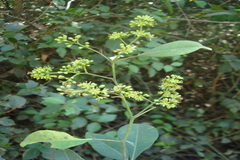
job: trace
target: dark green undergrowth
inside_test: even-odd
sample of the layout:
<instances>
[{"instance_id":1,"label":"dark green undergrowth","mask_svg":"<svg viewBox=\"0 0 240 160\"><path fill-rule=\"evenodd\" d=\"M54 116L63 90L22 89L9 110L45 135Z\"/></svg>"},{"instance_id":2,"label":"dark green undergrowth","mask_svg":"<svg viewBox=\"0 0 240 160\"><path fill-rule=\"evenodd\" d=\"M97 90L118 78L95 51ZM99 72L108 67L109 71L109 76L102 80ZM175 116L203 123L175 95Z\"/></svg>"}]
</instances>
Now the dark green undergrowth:
<instances>
[{"instance_id":1,"label":"dark green undergrowth","mask_svg":"<svg viewBox=\"0 0 240 160\"><path fill-rule=\"evenodd\" d=\"M160 80L167 75L176 74L184 77L183 89L180 91L183 98L178 107L170 110L160 106L140 118L135 122L150 124L158 129L160 135L155 144L136 159L143 160L147 159L156 160L184 160L188 159L195 160L236 160L240 158L239 148L240 130L239 118L240 102L239 78L240 62L239 52L240 20L238 1L225 2L220 0L212 1L196 1L180 0L176 2L168 0L152 2L127 0L123 1L92 1L75 0L66 11L67 1L61 0L55 0L51 2L44 2L23 0L20 6L16 1L4 1L0 5L2 13L0 19L0 136L0 159L12 160L29 159L51 159L57 150L50 147L49 143L38 143L29 145L23 148L19 145L26 136L35 131L47 129L66 132L73 136L83 137L85 132L102 133L112 136L116 135L118 128L128 123L120 100L103 100L97 101L90 97L68 97L60 95L56 89L60 84L58 80L53 80L49 82L42 80L31 79L28 73L37 67L50 66L57 68L79 58L87 58L95 61L89 69L92 73L110 75L110 67L104 58L88 50L80 50L73 44L69 49L63 44L59 44L53 39L64 34L69 36L82 35L82 42L88 41L93 48L109 55L117 48L120 42L116 40L108 40L109 34L115 31L121 31L126 32L130 30L128 23L138 15L150 15L158 21L153 28L146 28L156 36L150 41L144 39L137 42L139 47L136 54L169 42L180 40L190 40L198 42L213 49L212 52L200 50L188 55L165 58L158 58L140 57L119 63L117 69L119 82L132 85L135 90L140 90L150 94L150 98L154 99ZM97 159L110 160L97 153L89 145L85 144L71 149L87 160L93 160ZM130 106L135 114L148 104L136 101L128 101ZM102 83L102 78L81 75L75 78L80 81L91 81L97 83ZM111 87L111 82L104 81L105 85Z\"/></svg>"}]
</instances>

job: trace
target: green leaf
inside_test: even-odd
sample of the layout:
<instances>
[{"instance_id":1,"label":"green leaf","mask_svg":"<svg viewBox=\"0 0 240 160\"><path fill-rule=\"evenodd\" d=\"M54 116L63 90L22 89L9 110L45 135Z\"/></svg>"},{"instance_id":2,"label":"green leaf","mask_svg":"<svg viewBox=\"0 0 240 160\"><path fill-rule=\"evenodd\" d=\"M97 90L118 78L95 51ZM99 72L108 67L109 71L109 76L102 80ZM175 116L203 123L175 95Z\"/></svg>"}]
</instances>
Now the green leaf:
<instances>
[{"instance_id":1,"label":"green leaf","mask_svg":"<svg viewBox=\"0 0 240 160\"><path fill-rule=\"evenodd\" d=\"M121 41L117 39L118 40L107 40L105 43L106 47L111 50L114 50L119 48L119 43L120 45Z\"/></svg>"},{"instance_id":2,"label":"green leaf","mask_svg":"<svg viewBox=\"0 0 240 160\"><path fill-rule=\"evenodd\" d=\"M136 159L141 153L152 145L158 137L158 130L155 128L147 124L133 124L128 138L126 144L128 153L131 159ZM118 137L121 139L123 139L127 131L128 125L125 125L118 130Z\"/></svg>"},{"instance_id":3,"label":"green leaf","mask_svg":"<svg viewBox=\"0 0 240 160\"><path fill-rule=\"evenodd\" d=\"M25 105L26 101L26 99L22 97L18 96L12 96L9 98L9 102L11 106L11 107L15 108L13 107L23 107L21 106Z\"/></svg>"},{"instance_id":4,"label":"green leaf","mask_svg":"<svg viewBox=\"0 0 240 160\"><path fill-rule=\"evenodd\" d=\"M195 132L202 133L205 131L206 131L206 126L200 125L194 125L194 129L197 131Z\"/></svg>"},{"instance_id":5,"label":"green leaf","mask_svg":"<svg viewBox=\"0 0 240 160\"><path fill-rule=\"evenodd\" d=\"M15 122L11 119L4 118L0 118L0 124L4 126L10 126L15 125Z\"/></svg>"},{"instance_id":6,"label":"green leaf","mask_svg":"<svg viewBox=\"0 0 240 160\"><path fill-rule=\"evenodd\" d=\"M66 133L57 131L47 130L41 130L32 133L25 138L20 144L21 147L23 147L29 144L31 144L41 142L46 142L51 143L52 147L51 145L52 148L61 149L66 149L75 146L83 144L89 141L90 140L84 139L76 138Z\"/></svg>"},{"instance_id":7,"label":"green leaf","mask_svg":"<svg viewBox=\"0 0 240 160\"><path fill-rule=\"evenodd\" d=\"M93 121L102 122L110 122L116 119L116 115L114 114L110 114L104 113L101 115L95 114L91 114L86 116L87 118L93 120Z\"/></svg>"},{"instance_id":8,"label":"green leaf","mask_svg":"<svg viewBox=\"0 0 240 160\"><path fill-rule=\"evenodd\" d=\"M87 124L87 120L85 118L81 117L77 117L73 119L72 118L72 123L71 128L74 130L78 128L80 128L86 125Z\"/></svg>"},{"instance_id":9,"label":"green leaf","mask_svg":"<svg viewBox=\"0 0 240 160\"><path fill-rule=\"evenodd\" d=\"M12 45L5 45L1 47L1 51L3 52L7 52L16 48Z\"/></svg>"},{"instance_id":10,"label":"green leaf","mask_svg":"<svg viewBox=\"0 0 240 160\"><path fill-rule=\"evenodd\" d=\"M128 67L130 71L135 72L133 73L138 73L139 71L139 67L138 67L135 65L129 65Z\"/></svg>"},{"instance_id":11,"label":"green leaf","mask_svg":"<svg viewBox=\"0 0 240 160\"><path fill-rule=\"evenodd\" d=\"M0 56L0 62L7 60L9 59L2 56Z\"/></svg>"},{"instance_id":12,"label":"green leaf","mask_svg":"<svg viewBox=\"0 0 240 160\"><path fill-rule=\"evenodd\" d=\"M7 31L18 32L27 27L29 26L27 25L22 24L24 23L15 22L14 23L10 23L5 26Z\"/></svg>"},{"instance_id":13,"label":"green leaf","mask_svg":"<svg viewBox=\"0 0 240 160\"><path fill-rule=\"evenodd\" d=\"M183 64L180 62L174 62L170 64L172 65L170 66L181 66Z\"/></svg>"},{"instance_id":14,"label":"green leaf","mask_svg":"<svg viewBox=\"0 0 240 160\"><path fill-rule=\"evenodd\" d=\"M23 156L23 160L33 159L37 157L40 153L39 149L37 148L31 148L27 150L23 153L22 158Z\"/></svg>"},{"instance_id":15,"label":"green leaf","mask_svg":"<svg viewBox=\"0 0 240 160\"><path fill-rule=\"evenodd\" d=\"M178 41L172 42L165 44L162 45L154 48L139 55L140 56L158 57L169 57L181 55L187 54L195 51L199 49L204 49L211 50L211 48L206 47L197 42L192 41L188 41L186 40L184 41Z\"/></svg>"},{"instance_id":16,"label":"green leaf","mask_svg":"<svg viewBox=\"0 0 240 160\"><path fill-rule=\"evenodd\" d=\"M240 70L240 63L238 62L230 62L230 64L235 71L236 71Z\"/></svg>"},{"instance_id":17,"label":"green leaf","mask_svg":"<svg viewBox=\"0 0 240 160\"><path fill-rule=\"evenodd\" d=\"M88 132L92 132L92 133L97 131L101 129L101 125L99 123L93 122L89 124L88 124L86 128L87 128Z\"/></svg>"},{"instance_id":18,"label":"green leaf","mask_svg":"<svg viewBox=\"0 0 240 160\"><path fill-rule=\"evenodd\" d=\"M19 78L21 78L25 76L26 74L26 70L21 67L17 66L14 68L14 74Z\"/></svg>"},{"instance_id":19,"label":"green leaf","mask_svg":"<svg viewBox=\"0 0 240 160\"><path fill-rule=\"evenodd\" d=\"M155 76L157 72L156 71L154 68L149 68L148 70L148 74L150 78Z\"/></svg>"},{"instance_id":20,"label":"green leaf","mask_svg":"<svg viewBox=\"0 0 240 160\"><path fill-rule=\"evenodd\" d=\"M85 160L81 157L75 152L69 149L64 149L66 150L57 150L55 154L54 160Z\"/></svg>"},{"instance_id":21,"label":"green leaf","mask_svg":"<svg viewBox=\"0 0 240 160\"><path fill-rule=\"evenodd\" d=\"M47 97L43 98L45 100L43 101L49 102L55 104L64 104L65 101L64 100L59 98L60 97Z\"/></svg>"},{"instance_id":22,"label":"green leaf","mask_svg":"<svg viewBox=\"0 0 240 160\"><path fill-rule=\"evenodd\" d=\"M36 82L32 80L27 80L29 81L25 84L26 86L26 88L31 89L38 86L39 83Z\"/></svg>"},{"instance_id":23,"label":"green leaf","mask_svg":"<svg viewBox=\"0 0 240 160\"><path fill-rule=\"evenodd\" d=\"M103 12L108 12L110 9L110 7L106 6L102 6L98 8L100 9L98 10L101 10Z\"/></svg>"},{"instance_id":24,"label":"green leaf","mask_svg":"<svg viewBox=\"0 0 240 160\"><path fill-rule=\"evenodd\" d=\"M171 4L169 0L163 0L164 3L167 7L170 14L174 13L173 12L173 6L172 8Z\"/></svg>"},{"instance_id":25,"label":"green leaf","mask_svg":"<svg viewBox=\"0 0 240 160\"><path fill-rule=\"evenodd\" d=\"M194 0L195 4L201 8L203 8L208 4L204 1L202 1L196 0L198 1L195 0L195 2Z\"/></svg>"},{"instance_id":26,"label":"green leaf","mask_svg":"<svg viewBox=\"0 0 240 160\"><path fill-rule=\"evenodd\" d=\"M230 143L232 141L228 138L222 138L221 141L221 143Z\"/></svg>"},{"instance_id":27,"label":"green leaf","mask_svg":"<svg viewBox=\"0 0 240 160\"><path fill-rule=\"evenodd\" d=\"M229 63L225 63L221 65L220 64L219 71L220 72L222 73L227 72L231 72L232 70L232 68L230 64Z\"/></svg>"},{"instance_id":28,"label":"green leaf","mask_svg":"<svg viewBox=\"0 0 240 160\"><path fill-rule=\"evenodd\" d=\"M164 71L167 72L171 72L173 69L173 67L169 65L165 65L167 66L164 66Z\"/></svg>"},{"instance_id":29,"label":"green leaf","mask_svg":"<svg viewBox=\"0 0 240 160\"><path fill-rule=\"evenodd\" d=\"M66 48L60 47L59 49L58 47L56 51L61 58L62 58L66 55L67 51Z\"/></svg>"},{"instance_id":30,"label":"green leaf","mask_svg":"<svg viewBox=\"0 0 240 160\"><path fill-rule=\"evenodd\" d=\"M111 136L98 134L91 133L87 132L89 133L86 133L86 138L101 139L105 139L106 141L96 140L89 141L89 144L98 152L104 156L114 159L121 160L123 159L122 150L122 146L120 142L116 142L119 141L119 140ZM106 140L114 140L112 141L108 141Z\"/></svg>"}]
</instances>

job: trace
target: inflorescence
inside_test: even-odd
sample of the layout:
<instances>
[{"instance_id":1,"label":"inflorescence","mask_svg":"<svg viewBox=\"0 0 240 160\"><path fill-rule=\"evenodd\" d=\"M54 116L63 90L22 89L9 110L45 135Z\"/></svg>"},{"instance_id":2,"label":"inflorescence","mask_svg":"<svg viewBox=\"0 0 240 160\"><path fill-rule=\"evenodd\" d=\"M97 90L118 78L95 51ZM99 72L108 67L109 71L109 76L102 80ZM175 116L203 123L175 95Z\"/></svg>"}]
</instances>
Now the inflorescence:
<instances>
[{"instance_id":1,"label":"inflorescence","mask_svg":"<svg viewBox=\"0 0 240 160\"><path fill-rule=\"evenodd\" d=\"M97 100L108 98L112 95L116 97L123 97L130 98L134 99L138 101L146 100L150 96L139 91L134 91L132 87L121 84L116 85L112 88L108 88L104 85L98 85L92 82L84 82L78 83L74 80L77 75L82 74L88 74L87 69L93 62L92 60L84 59L77 59L69 64L61 67L58 72L53 72L53 68L49 66L35 68L31 73L30 71L31 77L38 79L52 80L54 78L60 79L61 86L56 89L61 92L59 94L70 96L86 96L91 95ZM137 37L134 42L140 37L153 38L150 32L145 32L143 29L144 26L148 26L152 27L154 24L154 19L147 15L143 16L138 16L132 21L130 21L130 28L139 27L139 29L134 31L126 32L113 32L108 38L114 40L119 38L122 42L119 49L113 51L119 55L117 56L124 54L129 54L133 52L135 48L132 43L128 44L122 39L131 36L131 34ZM155 105L161 105L168 108L173 108L177 106L181 99L181 95L175 90L181 89L182 77L177 75L172 75L162 79L159 89L162 90L157 93L161 97L151 102ZM64 35L54 39L59 43L65 43L66 47L70 47L74 44L78 45L80 49L86 48L95 51L90 48L89 42L85 42L84 44L79 43L80 35L75 36L74 38ZM73 76L69 77L69 74L74 74Z\"/></svg>"}]
</instances>

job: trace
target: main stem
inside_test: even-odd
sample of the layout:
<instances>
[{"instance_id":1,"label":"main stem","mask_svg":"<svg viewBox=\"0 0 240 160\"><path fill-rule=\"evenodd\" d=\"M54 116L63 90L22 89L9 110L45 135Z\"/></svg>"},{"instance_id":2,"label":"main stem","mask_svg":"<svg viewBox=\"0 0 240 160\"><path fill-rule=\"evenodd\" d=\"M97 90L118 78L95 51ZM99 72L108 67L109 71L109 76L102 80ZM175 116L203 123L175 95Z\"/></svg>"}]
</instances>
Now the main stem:
<instances>
[{"instance_id":1,"label":"main stem","mask_svg":"<svg viewBox=\"0 0 240 160\"><path fill-rule=\"evenodd\" d=\"M121 94L121 98L126 108L127 112L129 116L129 121L127 130L124 137L122 141L121 140L122 146L123 156L123 160L128 160L128 158L126 146L126 142L131 130L134 120L135 119L127 102L124 96L122 95ZM113 60L112 65L113 81L115 85L119 85L118 84L116 77L115 67L115 63Z\"/></svg>"}]
</instances>

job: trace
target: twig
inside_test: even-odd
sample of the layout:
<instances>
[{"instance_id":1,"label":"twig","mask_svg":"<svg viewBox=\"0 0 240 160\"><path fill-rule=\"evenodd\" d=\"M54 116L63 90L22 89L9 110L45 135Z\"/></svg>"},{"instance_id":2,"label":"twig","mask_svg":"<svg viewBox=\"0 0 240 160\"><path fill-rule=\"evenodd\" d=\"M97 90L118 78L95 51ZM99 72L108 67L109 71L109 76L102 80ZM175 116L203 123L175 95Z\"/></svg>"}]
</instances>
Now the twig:
<instances>
[{"instance_id":1,"label":"twig","mask_svg":"<svg viewBox=\"0 0 240 160\"><path fill-rule=\"evenodd\" d=\"M190 27L194 30L196 30L192 24L191 25L191 21L189 21L189 19L185 12L183 11L181 7L176 0L175 1L175 2L179 9L182 13L187 21ZM188 30L190 30L189 28Z\"/></svg>"},{"instance_id":2,"label":"twig","mask_svg":"<svg viewBox=\"0 0 240 160\"><path fill-rule=\"evenodd\" d=\"M49 9L53 3L53 1L51 1L49 5L46 9L47 10L43 11L41 15L38 16L40 17L37 17L34 21L30 22L33 23L41 18L47 11L48 9L49 11Z\"/></svg>"},{"instance_id":3,"label":"twig","mask_svg":"<svg viewBox=\"0 0 240 160\"><path fill-rule=\"evenodd\" d=\"M224 21L218 21L204 20L191 19L179 18L167 18L169 19L183 21L190 21L194 22L207 23L213 23L228 24L239 24L240 22L236 22Z\"/></svg>"}]
</instances>

